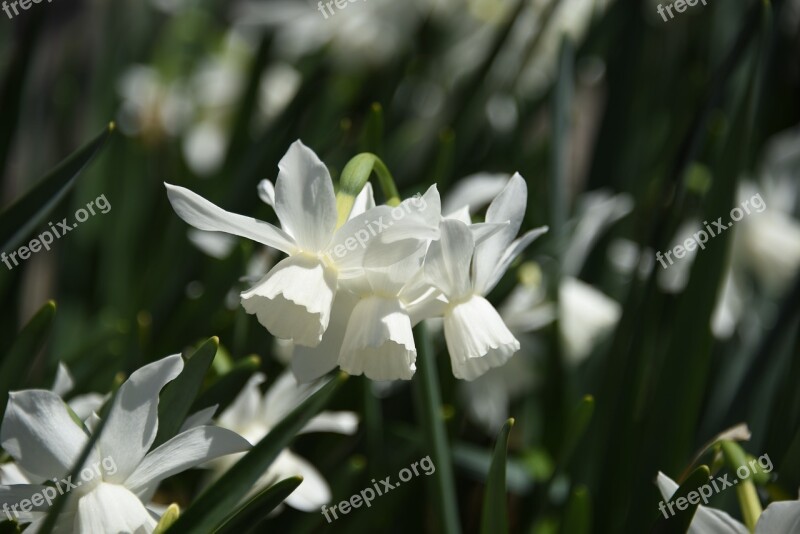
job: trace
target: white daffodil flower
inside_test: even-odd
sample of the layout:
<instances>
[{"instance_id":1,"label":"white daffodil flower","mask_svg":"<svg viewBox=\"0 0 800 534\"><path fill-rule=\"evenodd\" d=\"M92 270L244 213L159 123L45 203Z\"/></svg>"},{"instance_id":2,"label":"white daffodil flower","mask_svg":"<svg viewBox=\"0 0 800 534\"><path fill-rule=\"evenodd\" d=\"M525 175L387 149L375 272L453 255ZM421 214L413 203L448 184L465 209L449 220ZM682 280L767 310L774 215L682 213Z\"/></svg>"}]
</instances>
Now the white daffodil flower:
<instances>
[{"instance_id":1,"label":"white daffodil flower","mask_svg":"<svg viewBox=\"0 0 800 534\"><path fill-rule=\"evenodd\" d=\"M255 374L228 409L223 411L218 420L218 424L243 436L254 445L267 435L273 427L312 393L317 386L298 384L289 372L281 375L266 393L262 394L259 388L265 378L263 374ZM282 479L299 475L303 477L303 483L284 501L291 507L305 512L316 511L331 500L331 492L323 476L308 462L285 448L254 486L250 495ZM355 434L358 424L357 414L350 412L322 412L309 421L299 433L322 432L333 432L348 435ZM212 468L212 479L218 478L238 461L242 455L233 455L215 460L208 465Z\"/></svg>"},{"instance_id":2,"label":"white daffodil flower","mask_svg":"<svg viewBox=\"0 0 800 534\"><path fill-rule=\"evenodd\" d=\"M458 378L473 380L491 368L503 365L520 347L519 342L504 323L496 309L484 297L496 285L511 263L532 241L547 231L546 227L535 229L516 239L525 212L527 201L527 187L524 180L519 174L515 174L500 194L496 197L487 210L486 223L509 223L476 247L472 232L463 222L452 219L442 220L440 240L431 244L425 264L425 275L429 282L443 293L448 305L444 313L444 330L454 375Z\"/></svg>"},{"instance_id":3,"label":"white daffodil flower","mask_svg":"<svg viewBox=\"0 0 800 534\"><path fill-rule=\"evenodd\" d=\"M163 479L223 455L241 452L249 448L248 441L228 430L209 426L197 427L179 434L154 450L149 450L157 434L159 391L181 372L184 363L178 354L137 369L120 388L108 415L104 430L92 450L77 481L67 478L90 438L90 430L100 420L95 416L88 428L77 423L60 397L51 391L28 390L11 393L0 431L2 446L14 459L19 472L25 478L16 477L20 483L0 486L0 506L14 514L19 510L18 521L31 524L25 532L37 532L55 495L55 489L44 482L59 481L68 498L54 531L59 534L76 532L92 534L115 532L152 533L157 523L157 516L145 507ZM20 502L26 499L34 504L27 512L20 511Z\"/></svg>"},{"instance_id":4,"label":"white daffodil flower","mask_svg":"<svg viewBox=\"0 0 800 534\"><path fill-rule=\"evenodd\" d=\"M427 307L434 299L432 287L422 282L421 269L430 240L438 238L441 215L441 203L437 187L432 185L424 195L407 199L397 207L381 206L366 211L368 221L384 221L385 228L376 239L370 240L360 259L360 270L350 270L350 276L341 277L342 290L338 292L333 305L333 322L317 348L295 347L291 365L297 379L302 382L314 380L336 367L355 375L363 374L373 380L411 379L415 371L416 349L411 328L428 313ZM351 236L364 226L364 221L352 219L341 228L342 234ZM479 234L492 230L484 225L477 225Z\"/></svg>"},{"instance_id":5,"label":"white daffodil flower","mask_svg":"<svg viewBox=\"0 0 800 534\"><path fill-rule=\"evenodd\" d=\"M259 196L269 199L281 223L281 230L266 222L226 211L185 188L166 184L169 199L179 217L199 230L222 232L245 237L283 252L290 256L276 264L256 285L241 294L243 307L276 337L293 340L295 344L313 347L319 344L330 320L332 305L340 276L349 276L348 271L359 271L366 241L374 236L368 232L363 241L356 241L354 234L365 225L365 214L357 215L337 231L337 215L335 195L328 170L313 151L298 141L293 143L279 164L279 173L274 189L262 183Z\"/></svg>"},{"instance_id":6,"label":"white daffodil flower","mask_svg":"<svg viewBox=\"0 0 800 534\"><path fill-rule=\"evenodd\" d=\"M756 524L755 534L785 534L798 532L800 528L800 501L789 501L773 502L763 511ZM687 532L689 534L749 534L749 531L745 525L734 519L726 512L699 504ZM680 486L660 471L656 481L663 499L667 502Z\"/></svg>"}]
</instances>

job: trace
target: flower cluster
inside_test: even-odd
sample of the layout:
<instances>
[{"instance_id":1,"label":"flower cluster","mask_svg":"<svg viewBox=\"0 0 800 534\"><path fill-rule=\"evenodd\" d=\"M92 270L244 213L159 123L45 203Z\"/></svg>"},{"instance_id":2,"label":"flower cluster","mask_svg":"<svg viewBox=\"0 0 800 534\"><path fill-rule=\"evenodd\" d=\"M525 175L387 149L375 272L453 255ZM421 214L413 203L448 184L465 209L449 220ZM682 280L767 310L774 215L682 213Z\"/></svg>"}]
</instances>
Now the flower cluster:
<instances>
[{"instance_id":1,"label":"flower cluster","mask_svg":"<svg viewBox=\"0 0 800 534\"><path fill-rule=\"evenodd\" d=\"M396 206L376 205L369 185L364 187L353 202L338 203L328 169L312 150L296 140L279 163L279 173L275 185L265 179L259 186L259 196L273 208L282 227L226 211L185 188L167 184L168 197L178 216L197 229L244 236L288 255L276 265L257 283L241 295L242 306L277 338L291 340L295 347L290 367L300 382L312 381L338 366L344 371L376 380L411 379L415 371L416 349L411 327L426 318L443 317L445 335L455 377L471 380L507 361L520 346L493 306L485 298L514 260L534 240L548 229L534 229L517 238L526 211L527 187L523 177L515 174L489 205L484 223L472 223L467 206L443 216L438 189L432 185L422 196L409 198ZM340 206L353 205L348 213L339 213Z\"/></svg>"},{"instance_id":2,"label":"flower cluster","mask_svg":"<svg viewBox=\"0 0 800 534\"><path fill-rule=\"evenodd\" d=\"M186 424L180 433L154 449L150 450L157 436L159 392L182 372L184 360L178 355L173 355L140 368L121 386L108 411L100 435L83 465L95 467L94 475L74 482L70 475L93 433L103 422L94 411L82 422L56 392L42 390L27 390L11 393L0 431L0 443L15 461L0 470L0 507L11 512L21 523L31 523L26 532L37 532L44 522L52 500L41 497L53 494L51 481L64 483L66 506L58 517L54 532L123 532L152 533L156 528L158 515L149 504L161 480L222 456L247 451L251 446L243 437L224 428Z\"/></svg>"}]
</instances>

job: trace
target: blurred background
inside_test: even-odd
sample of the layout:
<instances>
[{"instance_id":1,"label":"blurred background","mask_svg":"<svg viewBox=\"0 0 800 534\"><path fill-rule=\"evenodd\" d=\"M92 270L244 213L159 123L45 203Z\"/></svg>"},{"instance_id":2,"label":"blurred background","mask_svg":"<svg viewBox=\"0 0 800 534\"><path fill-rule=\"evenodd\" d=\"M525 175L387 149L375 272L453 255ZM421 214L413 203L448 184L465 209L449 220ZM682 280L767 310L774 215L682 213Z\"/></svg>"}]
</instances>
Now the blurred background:
<instances>
[{"instance_id":1,"label":"blurred background","mask_svg":"<svg viewBox=\"0 0 800 534\"><path fill-rule=\"evenodd\" d=\"M659 469L677 481L707 441L736 423L747 423L753 435L744 450L757 457L768 453L776 468L758 488L763 500L796 498L800 479L800 369L798 330L800 287L800 1L701 2L665 22L655 0L350 0L325 9L310 1L119 0L54 0L0 19L0 205L5 210L62 161L115 122L114 131L84 171L43 211L31 237L103 195L111 206L11 270L0 264L1 329L4 352L25 323L51 298L58 304L54 325L44 352L30 355L31 372L13 378L15 387L49 387L61 360L76 378L73 394L109 391L117 376L215 335L222 341L213 372L262 369L271 383L285 365L288 350L239 307L238 294L280 258L250 242L194 232L175 216L166 199L163 181L188 187L228 210L275 222L274 213L255 194L260 179L276 179L278 162L293 140L300 139L326 162L335 181L348 160L361 151L375 152L387 164L405 198L437 183L447 209L469 201L476 218L515 170L527 179L529 194L525 229L547 224L552 231L533 245L489 296L523 345L510 363L469 384L452 378L441 333L434 338L463 531L478 532L484 484L495 436L508 416L517 418L508 449L509 524L511 532L648 532L659 515L655 477ZM431 453L420 430L417 382L380 384L353 376L332 405L361 414L359 433L349 438L317 434L298 438L293 447L321 471L339 500ZM275 532L440 532L431 476L408 484L328 526L321 514L285 509L271 521ZM664 270L655 258L758 193L766 206ZM169 480L157 499L189 503L198 478L192 473ZM717 497L711 504L741 518L734 491Z\"/></svg>"}]
</instances>

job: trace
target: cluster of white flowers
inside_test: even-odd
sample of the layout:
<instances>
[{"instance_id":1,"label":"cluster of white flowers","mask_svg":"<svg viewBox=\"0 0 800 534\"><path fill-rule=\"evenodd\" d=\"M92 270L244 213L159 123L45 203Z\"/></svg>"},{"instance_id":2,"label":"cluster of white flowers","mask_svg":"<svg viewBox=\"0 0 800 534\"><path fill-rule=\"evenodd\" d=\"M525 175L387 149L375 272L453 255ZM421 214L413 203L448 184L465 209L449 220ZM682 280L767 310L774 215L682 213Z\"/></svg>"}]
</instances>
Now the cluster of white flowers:
<instances>
[{"instance_id":1,"label":"cluster of white flowers","mask_svg":"<svg viewBox=\"0 0 800 534\"><path fill-rule=\"evenodd\" d=\"M0 507L21 523L30 523L25 532L37 532L45 520L51 501L42 499L42 495L53 494L51 481L63 484L67 501L54 529L56 533L84 532L91 533L125 532L150 533L154 531L159 517L150 502L161 480L219 457L248 450L251 446L242 436L223 428L196 424L189 420L176 436L151 451L158 429L159 392L183 370L183 361L180 355L173 355L143 367L132 374L120 388L108 412L103 430L84 464L98 469L93 475L74 482L69 475L101 420L93 411L82 422L56 392L42 390L27 390L11 393L0 431L0 445L15 461L0 468ZM58 385L63 387L65 375L61 375ZM89 404L99 408L96 399Z\"/></svg>"},{"instance_id":2,"label":"cluster of white flowers","mask_svg":"<svg viewBox=\"0 0 800 534\"><path fill-rule=\"evenodd\" d=\"M444 317L444 329L455 377L471 380L507 361L520 345L485 296L496 285L513 260L547 228L533 229L517 239L526 209L527 189L523 178L515 174L489 205L485 222L472 224L467 206L443 217L437 186L431 186L424 195L405 200L397 206L376 205L369 184L362 189L348 214L338 213L333 184L326 167L314 152L297 140L281 160L276 185L264 180L259 186L259 196L274 209L282 227L225 211L185 188L167 184L168 196L178 216L197 229L243 236L288 254L258 282L241 295L243 307L276 337L290 340L295 344L291 367L299 382L310 382L338 366L344 371L376 380L410 379L415 371L416 349L411 328L425 318Z\"/></svg>"}]
</instances>

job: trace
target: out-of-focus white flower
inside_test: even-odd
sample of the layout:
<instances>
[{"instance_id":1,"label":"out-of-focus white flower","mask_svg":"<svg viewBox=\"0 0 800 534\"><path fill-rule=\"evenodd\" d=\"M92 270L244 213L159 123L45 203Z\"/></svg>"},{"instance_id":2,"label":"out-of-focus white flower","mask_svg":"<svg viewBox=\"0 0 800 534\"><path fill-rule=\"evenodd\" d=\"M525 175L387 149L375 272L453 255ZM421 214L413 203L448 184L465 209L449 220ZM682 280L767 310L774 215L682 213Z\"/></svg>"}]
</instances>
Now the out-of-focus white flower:
<instances>
[{"instance_id":1,"label":"out-of-focus white flower","mask_svg":"<svg viewBox=\"0 0 800 534\"><path fill-rule=\"evenodd\" d=\"M755 534L785 534L796 532L800 523L800 501L787 501L773 502L763 511L756 524ZM688 530L688 534L748 534L749 530L745 525L734 519L726 512L699 504ZM680 486L663 473L659 471L657 479L657 485L664 501L669 501Z\"/></svg>"},{"instance_id":2,"label":"out-of-focus white flower","mask_svg":"<svg viewBox=\"0 0 800 534\"><path fill-rule=\"evenodd\" d=\"M342 67L354 68L384 64L409 43L417 25L422 23L425 9L419 2L397 2L390 0L371 0L344 3L345 8L333 7L332 15L324 3L322 10L303 1L279 0L267 3L259 2L244 2L236 11L236 22L243 26L264 26L275 30L275 46L284 59L292 61L327 46L334 60Z\"/></svg>"},{"instance_id":3,"label":"out-of-focus white flower","mask_svg":"<svg viewBox=\"0 0 800 534\"><path fill-rule=\"evenodd\" d=\"M68 494L65 508L59 516L55 532L153 532L159 517L145 507L163 479L223 455L241 452L249 448L247 441L229 430L205 426L183 432L150 452L157 431L159 393L166 384L176 378L183 368L183 361L178 354L143 367L135 372L120 388L108 414L104 430L85 464L97 476L85 477ZM0 505L11 506L36 494L45 494L45 482L69 475L99 420L96 416L85 426L80 425L71 417L63 400L53 392L41 390L28 390L11 393L0 433L3 448L14 458L19 472L5 475L18 479L22 472L29 482L0 486ZM31 523L28 530L35 532L44 520L49 504L44 502L29 512L20 512L20 521Z\"/></svg>"},{"instance_id":4,"label":"out-of-focus white flower","mask_svg":"<svg viewBox=\"0 0 800 534\"><path fill-rule=\"evenodd\" d=\"M316 390L317 385L299 385L289 372L282 374L264 395L258 387L266 380L263 374L254 375L230 407L219 416L218 424L243 436L254 445L267 435L273 427ZM290 507L307 512L316 511L331 500L330 490L323 476L308 462L285 448L254 485L251 495L279 480L298 475L303 477L303 482L285 501ZM331 432L348 435L354 434L358 426L358 416L352 412L322 412L309 421L299 433L322 432ZM209 464L213 471L212 478L218 478L240 459L241 455L233 455L217 459Z\"/></svg>"},{"instance_id":5,"label":"out-of-focus white flower","mask_svg":"<svg viewBox=\"0 0 800 534\"><path fill-rule=\"evenodd\" d=\"M448 219L441 222L441 239L431 244L425 264L425 275L429 282L443 294L447 304L444 313L444 331L454 375L458 378L473 380L491 368L503 365L519 348L519 342L509 330L496 310L484 297L496 285L511 263L532 241L547 231L545 227L533 230L516 239L525 211L527 200L527 188L523 178L516 173L488 208L486 223L509 223L476 247L470 228L461 221Z\"/></svg>"},{"instance_id":6,"label":"out-of-focus white flower","mask_svg":"<svg viewBox=\"0 0 800 534\"><path fill-rule=\"evenodd\" d=\"M117 89L123 101L118 117L120 129L125 133L131 135L141 135L149 140L158 140L165 136L175 136L188 124L192 113L192 105L186 88L177 82L167 80L156 70L148 66L134 64L121 77L117 85Z\"/></svg>"},{"instance_id":7,"label":"out-of-focus white flower","mask_svg":"<svg viewBox=\"0 0 800 534\"><path fill-rule=\"evenodd\" d=\"M615 327L621 315L621 307L617 302L598 291L591 286L575 278L565 276L559 287L559 324L566 357L572 363L579 363L585 359L599 340Z\"/></svg>"}]
</instances>

